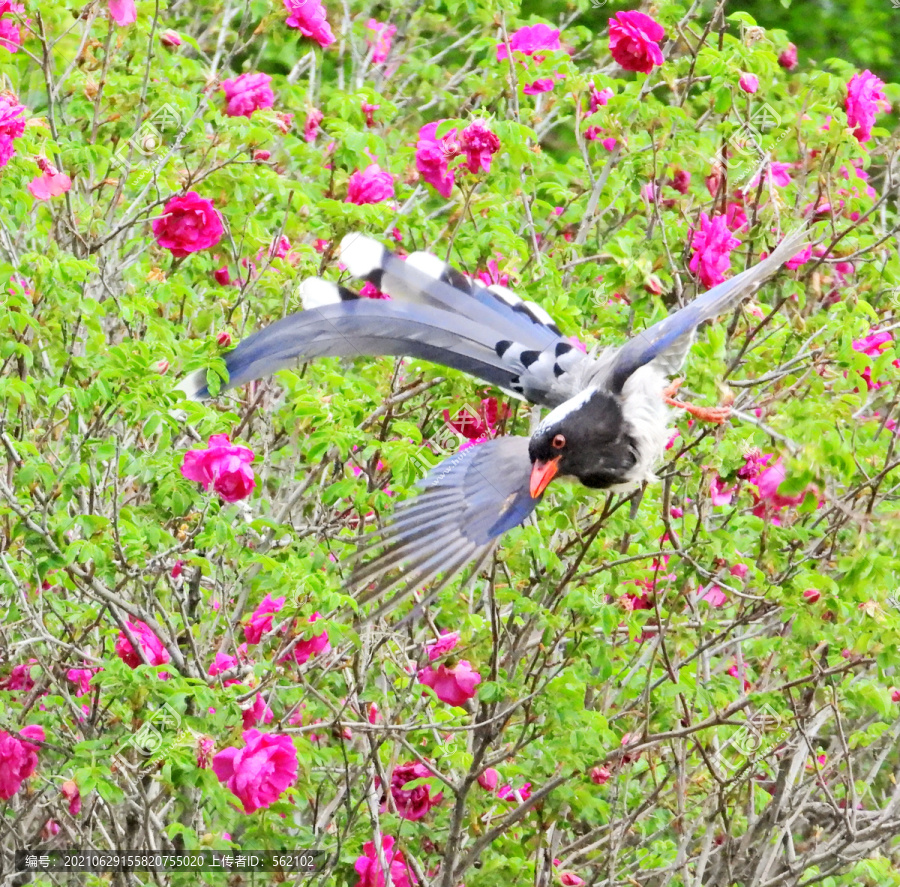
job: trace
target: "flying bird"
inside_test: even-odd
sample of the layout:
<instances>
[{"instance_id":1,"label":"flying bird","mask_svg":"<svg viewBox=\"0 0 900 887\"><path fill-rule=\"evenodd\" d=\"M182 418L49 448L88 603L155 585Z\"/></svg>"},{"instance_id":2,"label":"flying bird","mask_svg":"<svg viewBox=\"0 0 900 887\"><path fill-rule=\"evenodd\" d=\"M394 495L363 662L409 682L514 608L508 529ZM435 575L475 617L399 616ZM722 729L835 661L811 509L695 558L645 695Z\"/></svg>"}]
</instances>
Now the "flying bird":
<instances>
[{"instance_id":1,"label":"flying bird","mask_svg":"<svg viewBox=\"0 0 900 887\"><path fill-rule=\"evenodd\" d=\"M400 588L371 618L393 607L400 598L442 574L429 599L471 561L476 572L490 556L500 535L524 521L534 510L549 484L556 478L572 478L593 489L617 489L654 479L653 468L662 453L667 434L668 404L681 407L706 420L725 422L728 409L696 407L673 399L679 382L669 385L666 379L682 367L699 325L733 309L806 245L805 228L786 236L765 260L702 294L660 322L640 332L623 345L589 355L574 347L544 310L500 285L484 286L427 252L414 252L404 260L367 235L349 234L341 242L340 259L354 279L370 283L392 298L386 300L363 298L344 286L313 277L300 285L304 309L256 332L224 356L229 379L222 390L231 389L305 360L327 356L349 357L386 355L414 357L461 370L500 388L512 396L551 409L531 437L503 436L465 449L442 461L420 482L420 494L399 504L388 524L368 535L361 553L381 552L355 571L354 583L371 588L359 598L360 604ZM204 368L187 377L179 387L190 398L200 400L210 397ZM385 583L385 575L402 566L399 576Z\"/></svg>"}]
</instances>

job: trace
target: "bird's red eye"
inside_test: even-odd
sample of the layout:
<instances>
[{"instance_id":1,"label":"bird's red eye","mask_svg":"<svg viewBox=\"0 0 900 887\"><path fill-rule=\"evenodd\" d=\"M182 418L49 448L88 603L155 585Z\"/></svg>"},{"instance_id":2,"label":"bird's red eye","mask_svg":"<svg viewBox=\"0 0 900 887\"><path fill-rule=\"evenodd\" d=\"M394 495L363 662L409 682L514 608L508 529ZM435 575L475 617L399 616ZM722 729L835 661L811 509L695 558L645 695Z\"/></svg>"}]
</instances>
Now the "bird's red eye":
<instances>
[{"instance_id":1,"label":"bird's red eye","mask_svg":"<svg viewBox=\"0 0 900 887\"><path fill-rule=\"evenodd\" d=\"M552 443L552 447L555 449L561 449L565 447L566 443L565 437L561 433L554 436Z\"/></svg>"}]
</instances>

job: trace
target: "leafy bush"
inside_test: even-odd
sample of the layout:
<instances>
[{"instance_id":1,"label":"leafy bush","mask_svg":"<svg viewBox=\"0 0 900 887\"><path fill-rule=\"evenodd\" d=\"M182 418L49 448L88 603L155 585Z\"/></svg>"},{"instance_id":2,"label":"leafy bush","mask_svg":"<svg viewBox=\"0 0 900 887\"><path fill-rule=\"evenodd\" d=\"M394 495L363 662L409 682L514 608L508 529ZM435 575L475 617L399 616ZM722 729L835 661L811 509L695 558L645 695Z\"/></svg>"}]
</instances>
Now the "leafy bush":
<instances>
[{"instance_id":1,"label":"leafy bush","mask_svg":"<svg viewBox=\"0 0 900 887\"><path fill-rule=\"evenodd\" d=\"M0 99L0 266L6 298L0 312L0 443L0 586L7 615L0 636L0 787L4 870L16 851L74 847L179 853L319 850L319 884L420 884L782 885L900 884L894 865L900 823L897 682L897 365L896 139L886 128L880 83L839 62L788 70L777 61L786 44L743 13L705 17L670 2L652 10L666 38L644 31L645 74L626 71L611 57L605 12L584 2L523 17L514 6L471 2L363 7L307 2L160 6L117 0L76 9L0 4L0 64L10 89ZM355 547L435 461L472 433L527 432L532 413L459 373L410 360L320 360L198 405L172 392L180 376L203 366L220 375L225 348L299 307L298 283L308 276L341 277L335 248L347 231L367 231L405 252L423 248L536 301L588 347L620 343L721 278L753 264L785 234L812 217L816 245L731 316L701 332L687 368L686 399L709 406L732 403L732 420L717 427L676 416L657 482L618 496L555 484L534 521L507 534L483 572L361 629L349 580ZM179 873L170 883L220 882L221 874Z\"/></svg>"}]
</instances>

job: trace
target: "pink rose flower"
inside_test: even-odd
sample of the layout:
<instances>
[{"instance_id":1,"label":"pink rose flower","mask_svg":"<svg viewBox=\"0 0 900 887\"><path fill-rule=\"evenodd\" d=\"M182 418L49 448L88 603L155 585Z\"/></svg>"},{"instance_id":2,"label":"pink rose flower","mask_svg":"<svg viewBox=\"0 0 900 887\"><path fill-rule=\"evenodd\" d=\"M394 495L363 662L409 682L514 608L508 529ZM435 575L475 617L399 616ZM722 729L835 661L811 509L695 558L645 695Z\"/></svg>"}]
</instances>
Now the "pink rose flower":
<instances>
[{"instance_id":1,"label":"pink rose flower","mask_svg":"<svg viewBox=\"0 0 900 887\"><path fill-rule=\"evenodd\" d=\"M431 808L441 803L444 795L441 791L432 797L430 785L424 784L408 789L403 788L406 784L415 780L431 777L433 773L424 765L419 762L412 762L395 766L391 774L390 791L398 814L401 818L413 821L423 818ZM388 808L385 802L380 810L383 812Z\"/></svg>"},{"instance_id":2,"label":"pink rose flower","mask_svg":"<svg viewBox=\"0 0 900 887\"><path fill-rule=\"evenodd\" d=\"M316 139L319 129L321 123L324 118L324 114L321 110L313 108L308 113L304 128L304 137L307 142L312 142Z\"/></svg>"},{"instance_id":3,"label":"pink rose flower","mask_svg":"<svg viewBox=\"0 0 900 887\"><path fill-rule=\"evenodd\" d=\"M456 139L456 129L451 130L439 140L435 133L441 121L427 124L420 129L416 149L416 168L424 181L436 189L441 196L449 199L455 180L455 173L449 169L448 161L449 157L444 145Z\"/></svg>"},{"instance_id":4,"label":"pink rose flower","mask_svg":"<svg viewBox=\"0 0 900 887\"><path fill-rule=\"evenodd\" d=\"M179 34L175 31L171 29L166 29L160 36L160 40L163 45L170 48L180 46L183 42Z\"/></svg>"},{"instance_id":5,"label":"pink rose flower","mask_svg":"<svg viewBox=\"0 0 900 887\"><path fill-rule=\"evenodd\" d=\"M637 11L618 12L614 19L609 19L609 47L613 59L626 70L647 73L664 61L662 53L658 44L665 36L665 32L661 25L645 14Z\"/></svg>"},{"instance_id":6,"label":"pink rose flower","mask_svg":"<svg viewBox=\"0 0 900 887\"><path fill-rule=\"evenodd\" d=\"M12 53L17 52L22 43L22 29L16 18L24 14L24 5L6 0L0 0L0 46Z\"/></svg>"},{"instance_id":7,"label":"pink rose flower","mask_svg":"<svg viewBox=\"0 0 900 887\"><path fill-rule=\"evenodd\" d=\"M79 788L74 780L66 780L61 787L61 793L68 802L70 814L74 816L80 812L82 804Z\"/></svg>"},{"instance_id":8,"label":"pink rose flower","mask_svg":"<svg viewBox=\"0 0 900 887\"><path fill-rule=\"evenodd\" d=\"M745 564L738 563L731 566L729 570L729 573L734 576L741 579L745 578L750 568Z\"/></svg>"},{"instance_id":9,"label":"pink rose flower","mask_svg":"<svg viewBox=\"0 0 900 887\"><path fill-rule=\"evenodd\" d=\"M821 593L818 589L810 588L803 591L803 596L806 601L811 604L817 603L821 598Z\"/></svg>"},{"instance_id":10,"label":"pink rose flower","mask_svg":"<svg viewBox=\"0 0 900 887\"><path fill-rule=\"evenodd\" d=\"M235 78L230 78L222 81L221 88L227 100L226 112L227 116L243 116L250 118L254 111L272 107L275 98L270 85L272 79L268 74L260 73L244 73Z\"/></svg>"},{"instance_id":11,"label":"pink rose flower","mask_svg":"<svg viewBox=\"0 0 900 887\"><path fill-rule=\"evenodd\" d=\"M616 93L609 87L599 90L592 84L589 98L590 104L590 113L593 114L601 107L606 106L610 98Z\"/></svg>"},{"instance_id":12,"label":"pink rose flower","mask_svg":"<svg viewBox=\"0 0 900 887\"><path fill-rule=\"evenodd\" d=\"M691 245L694 251L689 267L692 272L698 272L701 282L709 288L725 280L724 274L730 265L730 252L742 243L732 236L728 229L725 215L715 216L712 220L702 211L700 227L694 232Z\"/></svg>"},{"instance_id":13,"label":"pink rose flower","mask_svg":"<svg viewBox=\"0 0 900 887\"><path fill-rule=\"evenodd\" d=\"M389 869L391 882L394 887L410 887L418 883L412 870L408 867L403 854L400 850L394 850L395 839L391 836L382 836L381 841L383 856ZM360 877L354 887L385 887L385 879L374 842L365 842L363 849L363 855L359 856L353 866Z\"/></svg>"},{"instance_id":14,"label":"pink rose flower","mask_svg":"<svg viewBox=\"0 0 900 887\"><path fill-rule=\"evenodd\" d=\"M31 674L37 660L31 659L28 663L16 665L12 669L8 677L0 681L0 689L11 691L23 691L27 692L33 689L35 682Z\"/></svg>"},{"instance_id":15,"label":"pink rose flower","mask_svg":"<svg viewBox=\"0 0 900 887\"><path fill-rule=\"evenodd\" d=\"M181 196L174 197L166 203L161 217L154 220L152 224L153 232L158 244L162 247L170 250L175 257L181 257L216 245L221 239L224 233L221 217L214 207L212 201L201 197L195 192L191 191Z\"/></svg>"},{"instance_id":16,"label":"pink rose flower","mask_svg":"<svg viewBox=\"0 0 900 887\"><path fill-rule=\"evenodd\" d=\"M26 109L23 105L19 104L15 97L7 93L0 93L0 167L5 167L15 153L14 140L23 134L25 127L25 121L23 115Z\"/></svg>"},{"instance_id":17,"label":"pink rose flower","mask_svg":"<svg viewBox=\"0 0 900 887\"><path fill-rule=\"evenodd\" d=\"M249 707L242 709L242 725L245 730L258 724L268 724L273 720L274 714L271 709L267 704L261 693L257 693L253 703Z\"/></svg>"},{"instance_id":18,"label":"pink rose flower","mask_svg":"<svg viewBox=\"0 0 900 887\"><path fill-rule=\"evenodd\" d=\"M794 270L811 260L812 254L812 246L809 245L785 263L785 267L790 270Z\"/></svg>"},{"instance_id":19,"label":"pink rose flower","mask_svg":"<svg viewBox=\"0 0 900 887\"><path fill-rule=\"evenodd\" d=\"M481 169L489 173L493 154L499 151L501 144L499 139L488 127L483 121L475 121L463 130L460 140L460 146L466 157L466 166L471 173L476 173Z\"/></svg>"},{"instance_id":20,"label":"pink rose flower","mask_svg":"<svg viewBox=\"0 0 900 887\"><path fill-rule=\"evenodd\" d=\"M134 0L109 0L109 9L110 17L120 26L126 26L135 22L137 17L137 12Z\"/></svg>"},{"instance_id":21,"label":"pink rose flower","mask_svg":"<svg viewBox=\"0 0 900 887\"><path fill-rule=\"evenodd\" d=\"M210 436L208 448L188 451L185 455L181 467L181 473L187 479L201 483L207 492L211 486L219 496L227 502L236 502L250 495L255 486L255 480L253 472L249 465L255 457L252 450L231 444L228 435L220 434Z\"/></svg>"},{"instance_id":22,"label":"pink rose flower","mask_svg":"<svg viewBox=\"0 0 900 887\"><path fill-rule=\"evenodd\" d=\"M239 666L240 661L236 656L232 656L218 651L208 670L208 675L215 677L221 674L233 671ZM243 683L238 677L232 677L223 680L223 686L229 686ZM241 645L243 650L245 645Z\"/></svg>"},{"instance_id":23,"label":"pink rose flower","mask_svg":"<svg viewBox=\"0 0 900 887\"><path fill-rule=\"evenodd\" d=\"M28 189L37 200L49 200L53 197L61 195L69 191L72 185L72 181L70 177L56 169L46 158L40 157L37 161L38 166L42 170L41 174L31 181L28 185Z\"/></svg>"},{"instance_id":24,"label":"pink rose flower","mask_svg":"<svg viewBox=\"0 0 900 887\"><path fill-rule=\"evenodd\" d=\"M711 501L713 506L724 506L731 503L736 487L727 487L727 482L717 474L711 481L710 486Z\"/></svg>"},{"instance_id":25,"label":"pink rose flower","mask_svg":"<svg viewBox=\"0 0 900 887\"><path fill-rule=\"evenodd\" d=\"M779 65L789 71L791 71L796 67L798 62L797 49L793 43L789 43L786 49L781 52L777 59Z\"/></svg>"},{"instance_id":26,"label":"pink rose flower","mask_svg":"<svg viewBox=\"0 0 900 887\"><path fill-rule=\"evenodd\" d=\"M326 14L320 0L282 0L289 14L285 24L290 28L299 30L303 36L313 39L324 48L334 42L335 38L326 19Z\"/></svg>"},{"instance_id":27,"label":"pink rose flower","mask_svg":"<svg viewBox=\"0 0 900 887\"><path fill-rule=\"evenodd\" d=\"M885 84L876 76L867 70L853 76L848 84L845 106L849 126L855 127L853 134L861 144L871 139L871 131L874 124L876 115L879 111L886 112L891 109L884 93Z\"/></svg>"},{"instance_id":28,"label":"pink rose flower","mask_svg":"<svg viewBox=\"0 0 900 887\"><path fill-rule=\"evenodd\" d=\"M251 616L248 622L244 624L244 632L247 643L256 644L260 642L261 637L272 629L273 615L282 609L286 600L284 596L272 599L271 594L267 594L263 600Z\"/></svg>"},{"instance_id":29,"label":"pink rose flower","mask_svg":"<svg viewBox=\"0 0 900 887\"><path fill-rule=\"evenodd\" d=\"M380 104L365 102L361 102L361 109L364 115L367 128L373 128L376 124L374 117L374 112L380 109Z\"/></svg>"},{"instance_id":30,"label":"pink rose flower","mask_svg":"<svg viewBox=\"0 0 900 887\"><path fill-rule=\"evenodd\" d=\"M604 785L611 777L611 771L605 766L597 766L592 768L589 775L592 782L598 785Z\"/></svg>"},{"instance_id":31,"label":"pink rose flower","mask_svg":"<svg viewBox=\"0 0 900 887\"><path fill-rule=\"evenodd\" d=\"M439 699L448 704L455 706L462 706L465 701L472 698L475 694L475 688L482 680L480 673L473 670L470 663L465 660L460 660L452 669L442 664L435 670L431 666L427 666L418 672L418 682L432 688Z\"/></svg>"},{"instance_id":32,"label":"pink rose flower","mask_svg":"<svg viewBox=\"0 0 900 887\"><path fill-rule=\"evenodd\" d=\"M170 662L169 654L165 647L149 626L141 621L133 622L126 620L127 627L140 646L149 665L156 666ZM115 647L116 652L120 659L133 669L145 664L139 653L135 651L125 632L120 630Z\"/></svg>"},{"instance_id":33,"label":"pink rose flower","mask_svg":"<svg viewBox=\"0 0 900 887\"><path fill-rule=\"evenodd\" d=\"M511 50L529 56L534 56L539 63L544 57L539 51L544 50L560 50L560 31L542 23L531 26L526 26L518 30L509 36L509 45ZM502 42L497 44L496 50L497 60L502 61L508 57L507 44Z\"/></svg>"},{"instance_id":34,"label":"pink rose flower","mask_svg":"<svg viewBox=\"0 0 900 887\"><path fill-rule=\"evenodd\" d=\"M727 597L720 587L715 584L710 584L708 587L699 589L700 594L701 592L700 600L709 603L712 607L717 608L723 606L727 601Z\"/></svg>"},{"instance_id":35,"label":"pink rose flower","mask_svg":"<svg viewBox=\"0 0 900 887\"><path fill-rule=\"evenodd\" d=\"M45 734L43 728L33 725L24 727L19 733L27 742L0 729L0 800L7 801L19 791L23 782L32 775L37 766L39 745L33 744L45 741Z\"/></svg>"},{"instance_id":36,"label":"pink rose flower","mask_svg":"<svg viewBox=\"0 0 900 887\"><path fill-rule=\"evenodd\" d=\"M683 194L687 194L690 185L691 175L688 171L678 169L674 172L673 177L668 183L670 187L671 187Z\"/></svg>"},{"instance_id":37,"label":"pink rose flower","mask_svg":"<svg viewBox=\"0 0 900 887\"><path fill-rule=\"evenodd\" d=\"M493 768L487 768L477 778L478 785L485 790L493 792L497 787L499 780L499 774L497 770Z\"/></svg>"},{"instance_id":38,"label":"pink rose flower","mask_svg":"<svg viewBox=\"0 0 900 887\"><path fill-rule=\"evenodd\" d=\"M586 882L569 869L559 873L559 883L565 887L582 887Z\"/></svg>"},{"instance_id":39,"label":"pink rose flower","mask_svg":"<svg viewBox=\"0 0 900 887\"><path fill-rule=\"evenodd\" d=\"M521 788L515 789L510 785L505 785L496 792L499 799L518 804L523 803L529 799L531 795L531 782L523 784Z\"/></svg>"},{"instance_id":40,"label":"pink rose flower","mask_svg":"<svg viewBox=\"0 0 900 887\"><path fill-rule=\"evenodd\" d=\"M443 632L440 638L432 644L427 645L426 649L429 661L433 661L445 655L454 649L457 645L460 639L459 632Z\"/></svg>"},{"instance_id":41,"label":"pink rose flower","mask_svg":"<svg viewBox=\"0 0 900 887\"><path fill-rule=\"evenodd\" d=\"M68 670L66 674L67 679L72 682L78 684L78 688L75 693L76 697L80 697L89 694L91 690L90 681L95 674L103 669L97 668L93 668L77 669L73 668Z\"/></svg>"},{"instance_id":42,"label":"pink rose flower","mask_svg":"<svg viewBox=\"0 0 900 887\"><path fill-rule=\"evenodd\" d=\"M311 657L325 653L331 649L327 629L319 634L298 642L294 647L291 653L283 659L293 658L300 665L306 663ZM311 624L321 618L320 612L314 612L307 622Z\"/></svg>"},{"instance_id":43,"label":"pink rose flower","mask_svg":"<svg viewBox=\"0 0 900 887\"><path fill-rule=\"evenodd\" d=\"M383 63L387 58L391 50L392 38L397 30L396 26L378 22L374 18L370 18L365 27L372 32L372 36L366 38L367 44L372 49L372 62L377 65Z\"/></svg>"},{"instance_id":44,"label":"pink rose flower","mask_svg":"<svg viewBox=\"0 0 900 887\"><path fill-rule=\"evenodd\" d=\"M297 753L290 736L285 734L262 733L255 728L243 731L244 749L227 748L215 755L212 761L212 768L219 780L241 801L245 814L270 806L296 780L298 766Z\"/></svg>"},{"instance_id":45,"label":"pink rose flower","mask_svg":"<svg viewBox=\"0 0 900 887\"><path fill-rule=\"evenodd\" d=\"M351 175L348 185L348 193L346 201L358 205L373 204L378 203L394 196L394 175L383 169L376 163L372 163L364 170L357 170Z\"/></svg>"},{"instance_id":46,"label":"pink rose flower","mask_svg":"<svg viewBox=\"0 0 900 887\"><path fill-rule=\"evenodd\" d=\"M743 72L739 79L739 88L743 91L749 94L754 94L757 92L759 85L759 81L757 76L751 73Z\"/></svg>"},{"instance_id":47,"label":"pink rose flower","mask_svg":"<svg viewBox=\"0 0 900 887\"><path fill-rule=\"evenodd\" d=\"M200 769L209 769L212 762L213 753L215 749L215 742L213 738L208 736L200 736L197 741L197 767Z\"/></svg>"}]
</instances>

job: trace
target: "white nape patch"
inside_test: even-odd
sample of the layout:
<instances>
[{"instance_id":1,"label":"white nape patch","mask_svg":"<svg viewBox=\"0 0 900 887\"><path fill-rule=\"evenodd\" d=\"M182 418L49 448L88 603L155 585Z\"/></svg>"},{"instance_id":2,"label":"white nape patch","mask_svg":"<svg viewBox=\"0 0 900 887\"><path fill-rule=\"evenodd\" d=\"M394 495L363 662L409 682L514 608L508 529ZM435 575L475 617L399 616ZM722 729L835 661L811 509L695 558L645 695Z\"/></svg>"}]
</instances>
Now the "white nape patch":
<instances>
[{"instance_id":1,"label":"white nape patch","mask_svg":"<svg viewBox=\"0 0 900 887\"><path fill-rule=\"evenodd\" d=\"M628 474L628 482L652 481L656 479L653 470L661 458L668 435L667 421L669 412L662 395L666 382L665 373L651 363L640 368L631 375L623 388L623 418L636 445L638 460Z\"/></svg>"},{"instance_id":2,"label":"white nape patch","mask_svg":"<svg viewBox=\"0 0 900 887\"><path fill-rule=\"evenodd\" d=\"M364 278L374 270L381 268L385 251L382 244L370 237L357 233L352 233L345 236L341 241L339 253L340 261L345 265L352 276L358 278Z\"/></svg>"},{"instance_id":3,"label":"white nape patch","mask_svg":"<svg viewBox=\"0 0 900 887\"><path fill-rule=\"evenodd\" d=\"M406 260L406 264L419 270L436 280L440 280L447 266L446 263L433 254L421 251L416 251L408 256Z\"/></svg>"},{"instance_id":4,"label":"white nape patch","mask_svg":"<svg viewBox=\"0 0 900 887\"><path fill-rule=\"evenodd\" d=\"M188 400L199 401L205 399L198 396L200 390L206 386L207 372L205 368L201 368L188 375L175 389L177 391L182 391Z\"/></svg>"},{"instance_id":5,"label":"white nape patch","mask_svg":"<svg viewBox=\"0 0 900 887\"><path fill-rule=\"evenodd\" d=\"M299 289L304 310L310 310L337 303L341 301L337 285L333 283L317 278L308 278L301 283Z\"/></svg>"},{"instance_id":6,"label":"white nape patch","mask_svg":"<svg viewBox=\"0 0 900 887\"><path fill-rule=\"evenodd\" d=\"M585 405L600 389L597 387L592 386L580 392L568 400L553 409L544 419L538 428L538 433L544 433L557 424L562 420Z\"/></svg>"}]
</instances>

